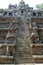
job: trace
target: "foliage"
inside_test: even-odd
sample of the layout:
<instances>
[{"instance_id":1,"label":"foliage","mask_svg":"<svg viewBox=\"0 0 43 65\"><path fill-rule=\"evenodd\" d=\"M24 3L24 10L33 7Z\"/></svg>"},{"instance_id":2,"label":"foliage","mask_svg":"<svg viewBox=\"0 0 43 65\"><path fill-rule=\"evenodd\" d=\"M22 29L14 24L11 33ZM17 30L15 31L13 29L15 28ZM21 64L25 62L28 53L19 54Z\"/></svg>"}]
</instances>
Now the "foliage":
<instances>
[{"instance_id":1,"label":"foliage","mask_svg":"<svg viewBox=\"0 0 43 65\"><path fill-rule=\"evenodd\" d=\"M43 3L42 4L38 4L37 3L36 8L43 9Z\"/></svg>"}]
</instances>

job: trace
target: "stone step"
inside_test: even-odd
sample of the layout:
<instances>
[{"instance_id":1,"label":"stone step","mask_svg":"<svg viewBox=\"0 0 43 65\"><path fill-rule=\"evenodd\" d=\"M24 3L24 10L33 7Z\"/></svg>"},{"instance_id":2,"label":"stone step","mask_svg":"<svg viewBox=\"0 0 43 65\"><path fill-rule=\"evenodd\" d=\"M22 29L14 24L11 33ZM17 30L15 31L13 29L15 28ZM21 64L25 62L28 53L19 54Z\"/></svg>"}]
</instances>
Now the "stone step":
<instances>
[{"instance_id":1,"label":"stone step","mask_svg":"<svg viewBox=\"0 0 43 65\"><path fill-rule=\"evenodd\" d=\"M43 63L43 55L33 55L34 62L37 63Z\"/></svg>"},{"instance_id":2,"label":"stone step","mask_svg":"<svg viewBox=\"0 0 43 65\"><path fill-rule=\"evenodd\" d=\"M13 56L3 56L5 55L1 56L0 54L0 63L13 63L14 61L14 60Z\"/></svg>"}]
</instances>

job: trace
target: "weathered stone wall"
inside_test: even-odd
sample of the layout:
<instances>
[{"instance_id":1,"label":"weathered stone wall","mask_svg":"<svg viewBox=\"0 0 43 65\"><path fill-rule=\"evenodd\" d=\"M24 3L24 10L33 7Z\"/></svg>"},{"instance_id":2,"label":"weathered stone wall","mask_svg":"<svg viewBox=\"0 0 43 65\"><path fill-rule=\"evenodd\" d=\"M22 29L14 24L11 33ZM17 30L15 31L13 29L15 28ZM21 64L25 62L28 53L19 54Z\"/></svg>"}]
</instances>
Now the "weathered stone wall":
<instances>
[{"instance_id":1,"label":"weathered stone wall","mask_svg":"<svg viewBox=\"0 0 43 65\"><path fill-rule=\"evenodd\" d=\"M28 21L25 19L18 19L18 26L17 37L16 42L17 40L16 45L17 45L16 54L15 58L17 63L26 63L33 62L33 59L31 53L32 49L31 48L31 41L29 31L29 27L28 29L29 25L26 24L31 22L29 21Z\"/></svg>"}]
</instances>

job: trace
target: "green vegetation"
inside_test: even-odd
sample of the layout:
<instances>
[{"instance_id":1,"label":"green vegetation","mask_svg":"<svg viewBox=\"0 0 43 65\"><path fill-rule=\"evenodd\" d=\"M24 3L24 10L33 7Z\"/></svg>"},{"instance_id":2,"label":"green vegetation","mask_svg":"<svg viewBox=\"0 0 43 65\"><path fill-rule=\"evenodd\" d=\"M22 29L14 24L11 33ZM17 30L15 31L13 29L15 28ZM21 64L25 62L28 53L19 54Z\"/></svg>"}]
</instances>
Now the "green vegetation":
<instances>
[{"instance_id":1,"label":"green vegetation","mask_svg":"<svg viewBox=\"0 0 43 65\"><path fill-rule=\"evenodd\" d=\"M36 8L41 9L43 9L43 2L42 4L38 4L37 3Z\"/></svg>"}]
</instances>

